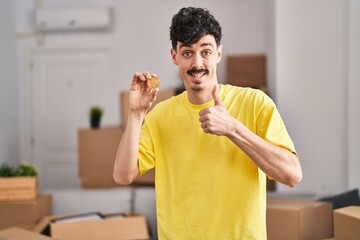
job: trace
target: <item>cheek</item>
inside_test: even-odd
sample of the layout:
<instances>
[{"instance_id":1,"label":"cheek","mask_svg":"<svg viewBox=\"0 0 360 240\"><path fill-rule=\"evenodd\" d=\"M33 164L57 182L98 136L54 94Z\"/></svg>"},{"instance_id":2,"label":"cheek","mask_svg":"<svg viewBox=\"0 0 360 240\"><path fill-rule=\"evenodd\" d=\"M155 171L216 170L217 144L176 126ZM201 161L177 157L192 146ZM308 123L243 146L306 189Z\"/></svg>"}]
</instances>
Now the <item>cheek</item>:
<instances>
[{"instance_id":1,"label":"cheek","mask_svg":"<svg viewBox=\"0 0 360 240\"><path fill-rule=\"evenodd\" d=\"M206 68L215 70L217 65L217 63L214 59L213 61L209 61L206 65Z\"/></svg>"},{"instance_id":2,"label":"cheek","mask_svg":"<svg viewBox=\"0 0 360 240\"><path fill-rule=\"evenodd\" d=\"M181 68L180 70L179 68L179 73L180 75L183 79L186 78L187 74L186 71L187 73L187 69L185 69Z\"/></svg>"},{"instance_id":3,"label":"cheek","mask_svg":"<svg viewBox=\"0 0 360 240\"><path fill-rule=\"evenodd\" d=\"M187 63L185 62L179 62L178 67L179 67L179 71L181 72L185 72L189 70L189 67Z\"/></svg>"}]
</instances>

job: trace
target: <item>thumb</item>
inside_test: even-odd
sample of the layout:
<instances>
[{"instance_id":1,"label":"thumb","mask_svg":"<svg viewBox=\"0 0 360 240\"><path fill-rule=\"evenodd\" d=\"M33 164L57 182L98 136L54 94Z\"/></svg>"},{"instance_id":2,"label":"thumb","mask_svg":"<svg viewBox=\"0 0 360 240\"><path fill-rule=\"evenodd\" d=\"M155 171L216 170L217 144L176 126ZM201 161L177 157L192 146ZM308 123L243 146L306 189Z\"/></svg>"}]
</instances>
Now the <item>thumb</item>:
<instances>
[{"instance_id":1,"label":"thumb","mask_svg":"<svg viewBox=\"0 0 360 240\"><path fill-rule=\"evenodd\" d=\"M218 95L219 94L219 90L220 90L219 84L216 84L213 88L212 93L215 105L223 105L223 104Z\"/></svg>"}]
</instances>

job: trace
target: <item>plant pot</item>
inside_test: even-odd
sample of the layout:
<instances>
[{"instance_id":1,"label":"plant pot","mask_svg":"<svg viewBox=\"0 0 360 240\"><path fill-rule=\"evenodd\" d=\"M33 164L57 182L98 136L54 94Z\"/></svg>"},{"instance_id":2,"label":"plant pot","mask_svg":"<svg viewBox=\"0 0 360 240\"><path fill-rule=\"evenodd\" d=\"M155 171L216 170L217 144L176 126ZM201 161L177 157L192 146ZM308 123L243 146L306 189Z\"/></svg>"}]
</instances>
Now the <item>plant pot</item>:
<instances>
[{"instance_id":1,"label":"plant pot","mask_svg":"<svg viewBox=\"0 0 360 240\"><path fill-rule=\"evenodd\" d=\"M37 177L0 177L0 201L24 200L31 200L36 199L38 192L38 182Z\"/></svg>"},{"instance_id":2,"label":"plant pot","mask_svg":"<svg viewBox=\"0 0 360 240\"><path fill-rule=\"evenodd\" d=\"M91 118L90 121L91 128L99 128L100 126L101 118Z\"/></svg>"}]
</instances>

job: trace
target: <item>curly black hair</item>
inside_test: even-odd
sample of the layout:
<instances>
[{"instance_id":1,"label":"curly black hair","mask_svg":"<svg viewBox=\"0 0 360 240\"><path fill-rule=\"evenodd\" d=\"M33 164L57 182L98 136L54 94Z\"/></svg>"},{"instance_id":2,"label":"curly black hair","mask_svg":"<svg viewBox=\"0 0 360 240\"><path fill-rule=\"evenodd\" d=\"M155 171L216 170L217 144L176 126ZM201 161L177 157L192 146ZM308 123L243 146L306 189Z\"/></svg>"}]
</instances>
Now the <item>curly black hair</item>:
<instances>
[{"instance_id":1,"label":"curly black hair","mask_svg":"<svg viewBox=\"0 0 360 240\"><path fill-rule=\"evenodd\" d=\"M170 41L171 39L173 49L176 51L177 42L181 42L187 44L191 44L195 43L202 37L209 34L214 36L217 46L219 46L221 41L222 33L221 27L218 21L214 17L207 9L201 8L188 7L186 8L182 8L178 13L174 15L172 19L172 23L170 29Z\"/></svg>"}]
</instances>

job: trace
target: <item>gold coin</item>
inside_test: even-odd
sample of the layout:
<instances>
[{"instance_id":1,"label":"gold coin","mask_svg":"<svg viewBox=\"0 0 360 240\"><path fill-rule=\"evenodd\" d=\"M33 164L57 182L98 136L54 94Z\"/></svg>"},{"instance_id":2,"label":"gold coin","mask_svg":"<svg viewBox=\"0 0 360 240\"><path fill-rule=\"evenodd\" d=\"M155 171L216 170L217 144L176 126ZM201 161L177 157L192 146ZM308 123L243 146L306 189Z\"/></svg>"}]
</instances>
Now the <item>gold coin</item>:
<instances>
[{"instance_id":1,"label":"gold coin","mask_svg":"<svg viewBox=\"0 0 360 240\"><path fill-rule=\"evenodd\" d=\"M147 83L148 87L152 89L159 88L160 84L160 79L158 77L154 76L151 77L151 78L147 80Z\"/></svg>"}]
</instances>

